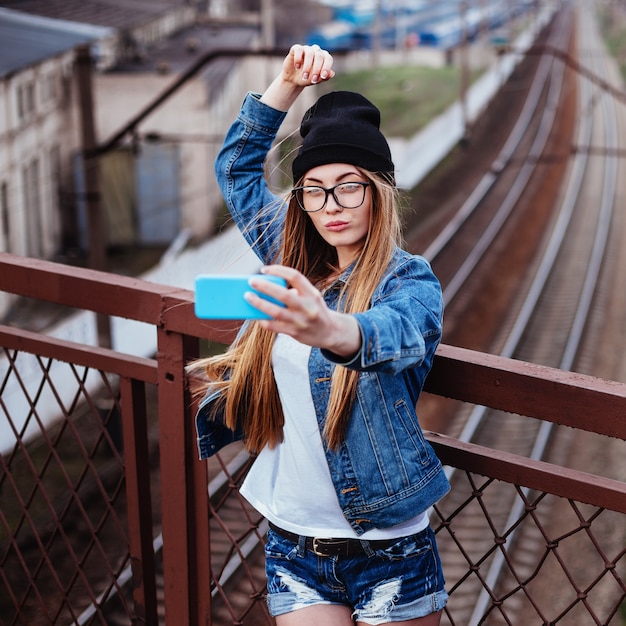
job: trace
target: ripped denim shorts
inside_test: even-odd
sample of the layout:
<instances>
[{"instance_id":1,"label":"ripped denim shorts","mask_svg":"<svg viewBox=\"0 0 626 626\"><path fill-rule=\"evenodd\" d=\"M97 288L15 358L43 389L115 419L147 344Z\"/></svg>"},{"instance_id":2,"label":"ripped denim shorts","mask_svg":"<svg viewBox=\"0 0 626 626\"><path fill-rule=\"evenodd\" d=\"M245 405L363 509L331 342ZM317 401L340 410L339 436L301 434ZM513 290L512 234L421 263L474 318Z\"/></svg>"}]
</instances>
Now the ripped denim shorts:
<instances>
[{"instance_id":1,"label":"ripped denim shorts","mask_svg":"<svg viewBox=\"0 0 626 626\"><path fill-rule=\"evenodd\" d=\"M384 549L371 550L364 540L364 553L353 556L319 556L305 548L304 537L299 543L289 540L269 529L265 548L268 585L268 606L271 614L275 616L318 604L335 604L351 607L354 621L363 621L373 625L422 617L441 610L449 597L444 587L444 577L433 531L428 527L417 534L400 538Z\"/></svg>"}]
</instances>

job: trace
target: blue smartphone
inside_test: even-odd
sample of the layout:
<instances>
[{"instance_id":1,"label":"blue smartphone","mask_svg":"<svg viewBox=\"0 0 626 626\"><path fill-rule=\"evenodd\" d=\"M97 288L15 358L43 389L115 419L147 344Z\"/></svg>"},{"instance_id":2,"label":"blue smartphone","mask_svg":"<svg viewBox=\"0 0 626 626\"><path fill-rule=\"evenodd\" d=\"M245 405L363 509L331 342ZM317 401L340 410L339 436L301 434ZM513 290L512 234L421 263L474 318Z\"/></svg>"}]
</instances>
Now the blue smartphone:
<instances>
[{"instance_id":1,"label":"blue smartphone","mask_svg":"<svg viewBox=\"0 0 626 626\"><path fill-rule=\"evenodd\" d=\"M247 302L244 297L244 292L252 292L270 301L283 306L280 302L255 290L250 286L249 281L253 275L199 275L195 281L195 314L198 318L207 319L230 319L234 320L257 319L271 319L270 317ZM282 278L276 276L259 274L258 277L273 282L282 286L286 286L286 281Z\"/></svg>"}]
</instances>

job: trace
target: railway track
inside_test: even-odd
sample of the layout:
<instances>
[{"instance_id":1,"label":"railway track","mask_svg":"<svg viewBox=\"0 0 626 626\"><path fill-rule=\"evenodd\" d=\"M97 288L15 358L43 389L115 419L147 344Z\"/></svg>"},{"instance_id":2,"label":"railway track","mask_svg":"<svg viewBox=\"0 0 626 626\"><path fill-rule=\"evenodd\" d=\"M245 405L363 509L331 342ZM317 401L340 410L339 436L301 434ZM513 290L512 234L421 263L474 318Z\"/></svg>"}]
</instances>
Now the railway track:
<instances>
[{"instance_id":1,"label":"railway track","mask_svg":"<svg viewBox=\"0 0 626 626\"><path fill-rule=\"evenodd\" d=\"M605 94L599 93L581 78L577 145L584 146L599 144L607 147L605 156L593 160L583 152L576 155L569 173L567 186L533 273L522 287L498 339L500 355L566 369L574 369L604 261L617 190L617 158L617 123L614 102ZM461 524L457 522L455 542L443 533L438 537L443 562L447 564L447 578L452 594L443 623L470 625L482 624L523 623L533 609L524 591L524 581L533 577L532 562L526 555L539 553L545 544L537 525L527 524L516 527L523 515L527 491L519 494L506 485L491 487L484 501L489 514L491 532L485 532L485 511L469 508ZM468 407L456 423L458 439L514 453L531 459L564 462L569 432L557 430L552 424L510 415L480 407ZM516 185L520 179L525 187L529 178L523 167L494 220L445 288L448 306L467 288L468 278L494 244L496 233L511 216L520 196ZM600 37L592 27L595 23L584 7L577 35L580 50L586 54L580 61L606 80L607 69L602 57ZM468 500L478 487L451 471L452 492L438 507L438 513L444 519ZM551 89L544 115L551 116L552 103L562 89L562 72L551 70ZM551 126L542 122L525 166L539 159L536 148L548 145L542 129ZM450 254L448 245L458 234L457 230L442 244L442 238L433 245L434 256ZM494 600L507 594L516 594L517 602L508 601L506 611ZM581 191L585 185L599 191L592 203ZM463 546L465 553L456 575L455 563L459 554L456 541ZM480 562L481 577L468 575L468 567ZM562 617L574 608L574 604L558 607L557 617ZM505 541L506 551L495 548L497 543ZM473 208L478 211L481 203L476 201ZM594 617L594 624L606 623ZM543 618L553 624L555 617ZM545 518L538 523L549 524Z\"/></svg>"}]
</instances>

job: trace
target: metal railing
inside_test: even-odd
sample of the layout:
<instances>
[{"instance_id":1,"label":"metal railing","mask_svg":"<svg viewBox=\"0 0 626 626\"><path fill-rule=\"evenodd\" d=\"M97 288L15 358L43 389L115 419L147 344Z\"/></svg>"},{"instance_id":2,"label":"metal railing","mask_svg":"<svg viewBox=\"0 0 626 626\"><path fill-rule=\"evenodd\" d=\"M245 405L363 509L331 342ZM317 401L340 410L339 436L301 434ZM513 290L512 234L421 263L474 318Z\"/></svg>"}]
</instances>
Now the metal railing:
<instances>
[{"instance_id":1,"label":"metal railing","mask_svg":"<svg viewBox=\"0 0 626 626\"><path fill-rule=\"evenodd\" d=\"M262 600L265 581L256 556L246 547L252 535L262 538L264 523L236 494L244 467L222 455L207 465L197 460L192 403L188 393L184 365L199 354L201 338L223 342L236 330L228 323L210 323L194 318L192 292L121 276L0 254L0 290L22 296L142 322L155 328L155 358L142 358L6 326L0 326L0 432L3 449L0 458L0 624L271 624ZM451 597L444 623L464 624L463 581L478 576L490 601L479 623L558 623L584 611L586 623L615 624L626 595L626 550L623 539L626 520L626 484L619 480L460 442L443 434L427 433L443 463L467 475L467 493L453 509L443 500L430 517L440 540L454 552L455 570L449 577ZM431 394L491 407L626 441L626 385L444 345L440 347L426 389ZM495 480L509 483L523 503L518 517L500 522L489 511L489 487ZM480 512L478 533L493 533L493 547L477 555L468 534L470 510ZM514 529L516 542L524 541L527 533L535 536L529 562L521 565L510 555ZM507 564L508 580L494 585L485 573L497 553ZM570 543L585 539L584 548L575 543L574 553L594 555L581 566L569 560ZM224 576L234 561L243 564L236 576ZM558 525L547 512L561 510ZM515 622L520 610L526 619Z\"/></svg>"}]
</instances>

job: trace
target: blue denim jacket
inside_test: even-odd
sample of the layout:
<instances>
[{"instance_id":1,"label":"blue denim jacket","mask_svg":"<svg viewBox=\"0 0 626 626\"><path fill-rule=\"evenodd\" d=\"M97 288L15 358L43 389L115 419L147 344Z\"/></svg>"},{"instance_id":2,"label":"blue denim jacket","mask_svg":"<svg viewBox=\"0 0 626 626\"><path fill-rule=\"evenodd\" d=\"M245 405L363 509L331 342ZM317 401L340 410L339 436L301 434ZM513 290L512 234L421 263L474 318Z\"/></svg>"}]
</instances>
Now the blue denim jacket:
<instances>
[{"instance_id":1,"label":"blue denim jacket","mask_svg":"<svg viewBox=\"0 0 626 626\"><path fill-rule=\"evenodd\" d=\"M340 364L360 372L357 394L344 442L337 451L326 450L327 460L342 512L357 534L398 524L424 511L448 492L449 484L441 464L420 429L415 407L441 336L443 303L440 286L426 259L397 249L387 273L375 291L369 310L354 315L360 326L362 346L356 357L346 364L328 351L312 348L309 364L309 379L319 427L323 430L334 366ZM233 219L263 263L273 261L282 226L281 213L284 208L265 183L263 164L285 114L259 103L257 94L248 94L237 119L229 130L215 166L219 182ZM218 417L209 418L209 408L219 393L209 391L201 403L196 420L200 457L205 458L243 435L226 428ZM350 267L323 296L329 308L337 309L340 287L350 272Z\"/></svg>"}]
</instances>

